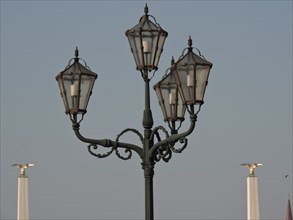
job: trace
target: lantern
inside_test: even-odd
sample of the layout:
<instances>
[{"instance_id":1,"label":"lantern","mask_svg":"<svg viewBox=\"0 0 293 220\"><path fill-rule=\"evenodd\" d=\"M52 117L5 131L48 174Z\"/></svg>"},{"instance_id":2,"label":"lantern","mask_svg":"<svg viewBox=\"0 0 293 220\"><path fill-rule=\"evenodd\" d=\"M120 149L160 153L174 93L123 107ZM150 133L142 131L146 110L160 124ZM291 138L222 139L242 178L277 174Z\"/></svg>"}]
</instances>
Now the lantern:
<instances>
[{"instance_id":1,"label":"lantern","mask_svg":"<svg viewBox=\"0 0 293 220\"><path fill-rule=\"evenodd\" d=\"M163 50L163 46L168 33L162 29L153 16L148 15L148 8L146 4L144 11L145 15L140 18L139 23L125 33L128 39L130 45L131 51L133 54L136 65L137 70L143 71L144 70L152 71L153 70L157 70L160 57ZM153 18L154 22L149 19L150 17Z\"/></svg>"},{"instance_id":2,"label":"lantern","mask_svg":"<svg viewBox=\"0 0 293 220\"><path fill-rule=\"evenodd\" d=\"M185 49L187 49L187 53L182 55L179 60L175 63L175 67L174 72L177 84L178 84L180 93L182 96L184 104L189 105L197 105L195 104L202 105L204 102L204 96L206 88L208 81L209 74L213 64L208 61L199 53L199 55L195 54L193 51L191 38L189 37L188 43L189 47Z\"/></svg>"},{"instance_id":3,"label":"lantern","mask_svg":"<svg viewBox=\"0 0 293 220\"><path fill-rule=\"evenodd\" d=\"M75 58L70 59L68 66L61 72L55 77L58 83L62 99L63 99L66 114L75 115L80 114L84 115L86 112L86 110L90 96L91 96L94 83L97 77L97 74L91 71L84 61L84 66L79 61L83 59L78 58L78 50L76 47L75 54ZM71 64L72 60L74 62Z\"/></svg>"}]
</instances>

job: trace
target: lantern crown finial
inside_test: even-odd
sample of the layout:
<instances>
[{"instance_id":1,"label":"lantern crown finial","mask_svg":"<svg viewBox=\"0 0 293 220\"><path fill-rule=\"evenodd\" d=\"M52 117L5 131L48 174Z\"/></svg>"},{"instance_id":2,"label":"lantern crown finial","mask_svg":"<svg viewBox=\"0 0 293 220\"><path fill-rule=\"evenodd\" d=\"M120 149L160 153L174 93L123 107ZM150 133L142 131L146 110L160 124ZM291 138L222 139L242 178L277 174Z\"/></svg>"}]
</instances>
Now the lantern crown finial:
<instances>
[{"instance_id":1,"label":"lantern crown finial","mask_svg":"<svg viewBox=\"0 0 293 220\"><path fill-rule=\"evenodd\" d=\"M192 49L192 40L191 36L189 36L188 43L189 48L187 49L190 51L192 51L193 47Z\"/></svg>"},{"instance_id":2,"label":"lantern crown finial","mask_svg":"<svg viewBox=\"0 0 293 220\"><path fill-rule=\"evenodd\" d=\"M144 9L145 16L146 14L147 16L149 11L148 8L147 4L146 2Z\"/></svg>"},{"instance_id":3,"label":"lantern crown finial","mask_svg":"<svg viewBox=\"0 0 293 220\"><path fill-rule=\"evenodd\" d=\"M80 59L78 57L79 55L79 51L77 46L76 45L75 54L75 60L76 60Z\"/></svg>"}]
</instances>

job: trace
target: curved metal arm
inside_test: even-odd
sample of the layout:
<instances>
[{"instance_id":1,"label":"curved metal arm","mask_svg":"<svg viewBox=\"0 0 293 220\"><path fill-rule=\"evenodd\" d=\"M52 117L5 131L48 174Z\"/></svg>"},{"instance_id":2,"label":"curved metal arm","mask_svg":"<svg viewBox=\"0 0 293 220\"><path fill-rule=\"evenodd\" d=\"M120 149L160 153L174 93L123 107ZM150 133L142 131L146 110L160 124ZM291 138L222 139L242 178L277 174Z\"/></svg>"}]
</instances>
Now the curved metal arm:
<instances>
[{"instance_id":1,"label":"curved metal arm","mask_svg":"<svg viewBox=\"0 0 293 220\"><path fill-rule=\"evenodd\" d=\"M140 158L143 158L143 149L136 145L128 143L120 142L113 141L109 139L89 139L82 136L79 131L79 127L80 127L79 123L73 123L73 125L72 126L76 136L77 136L77 138L83 142L88 143L92 145L99 145L105 147L123 148L131 150L133 150L139 154Z\"/></svg>"},{"instance_id":2,"label":"curved metal arm","mask_svg":"<svg viewBox=\"0 0 293 220\"><path fill-rule=\"evenodd\" d=\"M183 138L187 136L192 133L193 129L194 130L197 118L197 115L195 114L190 114L190 121L191 123L189 129L185 132L178 134L174 134L164 140L160 141L154 145L153 145L148 154L151 159L152 157L159 147L170 143L174 143Z\"/></svg>"}]
</instances>

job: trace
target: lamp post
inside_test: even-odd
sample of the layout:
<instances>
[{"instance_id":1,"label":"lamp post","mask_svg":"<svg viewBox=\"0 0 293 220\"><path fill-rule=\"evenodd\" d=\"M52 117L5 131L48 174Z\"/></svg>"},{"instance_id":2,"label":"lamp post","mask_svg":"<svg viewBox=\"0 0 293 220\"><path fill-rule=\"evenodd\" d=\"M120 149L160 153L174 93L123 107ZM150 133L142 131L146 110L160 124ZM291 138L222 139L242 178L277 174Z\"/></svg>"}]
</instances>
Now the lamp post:
<instances>
[{"instance_id":1,"label":"lamp post","mask_svg":"<svg viewBox=\"0 0 293 220\"><path fill-rule=\"evenodd\" d=\"M183 151L187 145L187 136L191 134L194 129L198 113L203 102L204 93L207 82L210 69L213 66L200 55L193 54L190 37L188 52L186 55L182 55L177 62L172 59L172 66L168 69L166 74L161 81L154 86L164 116L164 120L168 123L170 130L170 135L167 129L162 126L153 127L153 121L152 112L150 106L150 90L149 85L151 78L148 74L157 70L164 43L168 34L156 21L154 17L148 14L148 8L146 4L144 10L144 15L140 18L139 23L125 33L128 39L130 46L136 65L136 69L140 72L145 84L145 106L142 123L145 132L142 135L138 130L131 128L127 128L120 133L115 140L105 139L90 139L83 136L80 132L80 124L86 112L86 108L92 91L97 74L91 71L84 61L79 57L77 47L75 53L75 58L71 59L67 67L56 76L65 108L65 113L69 115L72 122L73 129L78 139L88 144L88 150L90 154L98 158L106 158L114 152L120 159L127 160L131 158L133 152L136 152L142 161L142 169L144 170L145 186L145 220L154 220L153 197L153 185L154 167L155 163L161 160L168 162L172 156L172 152L179 153ZM129 143L119 141L120 137L127 132L132 132L137 135L141 142L141 146ZM190 119L190 124L188 129L181 133L178 132L182 122L187 108ZM107 153L102 154L97 152L100 146L109 149ZM119 151L122 148L126 150L122 156ZM200 106L195 113L194 105ZM179 142L181 145L179 148L174 145ZM205 71L202 77L201 71ZM85 64L80 64L81 60Z\"/></svg>"}]
</instances>

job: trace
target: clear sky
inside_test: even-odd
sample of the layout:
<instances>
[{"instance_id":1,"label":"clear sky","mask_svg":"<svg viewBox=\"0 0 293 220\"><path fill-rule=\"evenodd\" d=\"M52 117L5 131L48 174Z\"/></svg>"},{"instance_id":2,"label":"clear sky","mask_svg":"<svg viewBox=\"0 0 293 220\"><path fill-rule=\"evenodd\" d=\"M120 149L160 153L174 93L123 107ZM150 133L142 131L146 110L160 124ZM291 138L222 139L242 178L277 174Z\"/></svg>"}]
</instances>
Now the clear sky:
<instances>
[{"instance_id":1,"label":"clear sky","mask_svg":"<svg viewBox=\"0 0 293 220\"><path fill-rule=\"evenodd\" d=\"M2 1L1 6L1 219L15 219L17 212L17 179L20 172L11 164L28 162L37 164L28 170L30 214L31 219L144 219L144 180L139 157L134 154L131 160L123 161L113 155L105 159L97 159L88 153L87 146L78 140L73 133L70 120L64 113L64 109L55 77L74 55L74 50L77 45L81 56L98 76L85 118L81 125L81 131L86 137L115 139L122 130L129 127L144 132L141 124L143 108L144 84L137 70L124 32L137 24L147 2L149 7L149 12L165 30L169 33L157 72L152 80L151 85L159 81L169 66L171 57L178 58L187 44L188 36L192 37L194 45L213 65L203 107L199 115L196 129L189 137L189 145L182 154L174 154L169 163L160 162L155 165L154 190L155 219L246 219L246 178L249 172L239 164L261 162L264 166L255 170L259 180L260 219L284 219L288 194L292 194L292 1ZM154 91L150 91L155 125L165 125ZM123 136L124 141L137 143L136 136ZM182 131L189 125L186 119Z\"/></svg>"}]
</instances>

